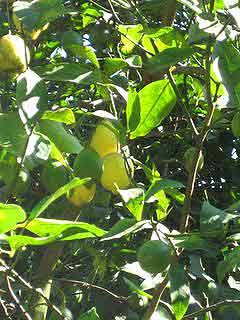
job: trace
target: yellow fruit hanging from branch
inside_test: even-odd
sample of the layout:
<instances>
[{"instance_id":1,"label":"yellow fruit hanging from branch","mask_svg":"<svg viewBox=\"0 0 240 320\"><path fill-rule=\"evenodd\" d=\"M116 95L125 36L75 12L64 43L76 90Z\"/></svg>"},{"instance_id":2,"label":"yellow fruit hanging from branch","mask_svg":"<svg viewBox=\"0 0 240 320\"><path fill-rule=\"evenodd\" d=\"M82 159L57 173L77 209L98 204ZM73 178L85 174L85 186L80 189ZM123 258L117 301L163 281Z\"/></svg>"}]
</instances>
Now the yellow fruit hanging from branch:
<instances>
[{"instance_id":1,"label":"yellow fruit hanging from branch","mask_svg":"<svg viewBox=\"0 0 240 320\"><path fill-rule=\"evenodd\" d=\"M132 165L127 163L123 157L120 153L113 153L106 156L102 159L103 161L101 181L102 186L106 189L110 191L115 194L117 194L117 189L124 189L128 188L131 184L131 175L133 175L133 168L129 169Z\"/></svg>"},{"instance_id":2,"label":"yellow fruit hanging from branch","mask_svg":"<svg viewBox=\"0 0 240 320\"><path fill-rule=\"evenodd\" d=\"M28 48L26 47L23 39L16 35L7 34L0 38L0 72L19 73L21 73L25 71L30 60L30 53Z\"/></svg>"},{"instance_id":3,"label":"yellow fruit hanging from branch","mask_svg":"<svg viewBox=\"0 0 240 320\"><path fill-rule=\"evenodd\" d=\"M90 147L93 149L98 153L100 157L103 157L111 153L118 152L120 148L119 139L119 133L117 129L113 124L112 122L108 120L104 120L97 126L95 131L91 139L90 143Z\"/></svg>"},{"instance_id":4,"label":"yellow fruit hanging from branch","mask_svg":"<svg viewBox=\"0 0 240 320\"><path fill-rule=\"evenodd\" d=\"M94 183L87 183L89 184L81 185L73 190L68 197L69 200L74 206L79 207L80 207L90 202L91 202L94 197L96 190L96 184Z\"/></svg>"}]
</instances>

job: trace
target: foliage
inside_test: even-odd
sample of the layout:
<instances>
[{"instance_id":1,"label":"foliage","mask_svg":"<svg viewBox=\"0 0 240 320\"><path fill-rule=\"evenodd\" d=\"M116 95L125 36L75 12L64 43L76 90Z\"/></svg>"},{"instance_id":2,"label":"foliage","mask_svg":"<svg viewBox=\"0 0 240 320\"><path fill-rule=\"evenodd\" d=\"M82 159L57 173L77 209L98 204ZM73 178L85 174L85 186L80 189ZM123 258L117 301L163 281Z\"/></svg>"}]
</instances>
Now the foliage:
<instances>
[{"instance_id":1,"label":"foliage","mask_svg":"<svg viewBox=\"0 0 240 320\"><path fill-rule=\"evenodd\" d=\"M240 135L240 28L239 21L240 9L237 0L77 0L54 0L10 1L0 2L0 37L17 35L25 40L20 55L16 46L3 47L4 40L0 40L0 268L0 318L4 319L149 320L187 319L208 320L213 319L236 320L240 319L239 282L240 259L238 243L240 239L239 211L240 205L239 169ZM104 172L104 161L113 157L109 152L121 159L122 184L117 162L110 161Z\"/></svg>"}]
</instances>

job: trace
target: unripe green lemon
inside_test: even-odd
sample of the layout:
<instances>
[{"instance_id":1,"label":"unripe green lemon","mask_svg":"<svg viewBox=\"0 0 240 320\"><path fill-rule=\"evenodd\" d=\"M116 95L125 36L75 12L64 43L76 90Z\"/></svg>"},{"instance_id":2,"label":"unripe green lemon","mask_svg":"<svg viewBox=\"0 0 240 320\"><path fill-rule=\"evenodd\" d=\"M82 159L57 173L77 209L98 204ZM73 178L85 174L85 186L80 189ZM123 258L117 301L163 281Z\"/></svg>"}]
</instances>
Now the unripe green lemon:
<instances>
[{"instance_id":1,"label":"unripe green lemon","mask_svg":"<svg viewBox=\"0 0 240 320\"><path fill-rule=\"evenodd\" d=\"M231 126L232 128L233 135L236 137L240 137L240 112L237 112L234 116L232 120Z\"/></svg>"},{"instance_id":2,"label":"unripe green lemon","mask_svg":"<svg viewBox=\"0 0 240 320\"><path fill-rule=\"evenodd\" d=\"M13 194L17 196L21 196L27 193L30 187L31 183L30 179L30 175L27 169L21 169L17 178L16 184L14 189Z\"/></svg>"},{"instance_id":3,"label":"unripe green lemon","mask_svg":"<svg viewBox=\"0 0 240 320\"><path fill-rule=\"evenodd\" d=\"M99 155L101 157L103 157L111 153L118 152L120 148L119 139L119 133L117 129L113 124L112 122L108 120L104 120L97 126L95 131L91 139L90 143L90 147L94 149Z\"/></svg>"},{"instance_id":4,"label":"unripe green lemon","mask_svg":"<svg viewBox=\"0 0 240 320\"><path fill-rule=\"evenodd\" d=\"M148 272L154 274L160 273L164 271L171 263L172 255L172 248L160 240L149 240L141 246L137 253L137 257L140 264L143 269Z\"/></svg>"},{"instance_id":5,"label":"unripe green lemon","mask_svg":"<svg viewBox=\"0 0 240 320\"><path fill-rule=\"evenodd\" d=\"M30 59L30 53L28 48L26 46L26 51L25 48L25 44L23 40L23 39L16 35L7 34L0 38L0 72L4 71L7 72L12 72L16 73L20 72L20 73L25 71L27 67L26 63L26 59L29 63Z\"/></svg>"},{"instance_id":6,"label":"unripe green lemon","mask_svg":"<svg viewBox=\"0 0 240 320\"><path fill-rule=\"evenodd\" d=\"M108 155L103 158L103 163L102 170L101 183L104 188L110 191L115 194L117 194L117 189L124 189L128 188L131 184L131 179L129 173L128 173L125 161L123 157L120 153L113 153Z\"/></svg>"},{"instance_id":7,"label":"unripe green lemon","mask_svg":"<svg viewBox=\"0 0 240 320\"><path fill-rule=\"evenodd\" d=\"M90 202L91 202L94 197L96 190L96 185L95 183L91 183L89 184L82 185L78 187L77 187L71 192L69 197L68 198L69 200L74 206L79 207L80 207Z\"/></svg>"},{"instance_id":8,"label":"unripe green lemon","mask_svg":"<svg viewBox=\"0 0 240 320\"><path fill-rule=\"evenodd\" d=\"M52 193L59 189L61 187L69 182L69 177L67 169L59 162L57 161L50 161L44 168L42 172L40 180L42 185L45 189L47 192Z\"/></svg>"},{"instance_id":9,"label":"unripe green lemon","mask_svg":"<svg viewBox=\"0 0 240 320\"><path fill-rule=\"evenodd\" d=\"M192 170L193 163L197 150L197 148L193 147L191 147L185 152L184 157L184 163L186 171L191 172ZM202 152L201 150L200 157L200 158L198 166L198 171L199 171L203 168L204 162L204 157Z\"/></svg>"},{"instance_id":10,"label":"unripe green lemon","mask_svg":"<svg viewBox=\"0 0 240 320\"><path fill-rule=\"evenodd\" d=\"M102 161L98 153L94 150L90 148L85 148L87 149L83 149L75 159L73 167L74 173L75 176L81 178L86 178L88 177L100 179L100 178L102 171Z\"/></svg>"}]
</instances>

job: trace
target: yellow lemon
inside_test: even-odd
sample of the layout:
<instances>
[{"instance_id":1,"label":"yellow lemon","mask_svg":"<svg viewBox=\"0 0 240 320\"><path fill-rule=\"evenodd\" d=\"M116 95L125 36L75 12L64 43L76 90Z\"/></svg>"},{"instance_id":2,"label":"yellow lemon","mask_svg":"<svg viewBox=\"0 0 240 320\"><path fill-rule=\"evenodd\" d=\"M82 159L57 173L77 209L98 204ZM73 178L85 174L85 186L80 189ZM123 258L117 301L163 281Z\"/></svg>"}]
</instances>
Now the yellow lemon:
<instances>
[{"instance_id":1,"label":"yellow lemon","mask_svg":"<svg viewBox=\"0 0 240 320\"><path fill-rule=\"evenodd\" d=\"M97 184L93 183L89 185L82 185L78 187L75 188L69 198L69 200L74 206L79 207L92 201L96 191L96 185Z\"/></svg>"},{"instance_id":2,"label":"yellow lemon","mask_svg":"<svg viewBox=\"0 0 240 320\"><path fill-rule=\"evenodd\" d=\"M101 181L102 186L106 189L110 191L115 194L117 194L117 189L124 189L129 187L131 183L131 179L128 173L127 167L125 161L123 157L120 153L113 153L108 155L103 158L103 163Z\"/></svg>"},{"instance_id":3,"label":"yellow lemon","mask_svg":"<svg viewBox=\"0 0 240 320\"><path fill-rule=\"evenodd\" d=\"M7 34L0 38L0 73L1 71L10 72L23 72L27 69L26 61L26 59L28 63L30 60L30 53L28 48L26 47L25 49L25 44L23 40L23 39L16 35Z\"/></svg>"},{"instance_id":4,"label":"yellow lemon","mask_svg":"<svg viewBox=\"0 0 240 320\"><path fill-rule=\"evenodd\" d=\"M119 134L118 130L115 128L111 121L107 120L103 121L97 126L95 131L90 142L90 147L94 149L100 156L100 157L104 157L106 155L111 153L118 152L120 147L118 134Z\"/></svg>"}]
</instances>

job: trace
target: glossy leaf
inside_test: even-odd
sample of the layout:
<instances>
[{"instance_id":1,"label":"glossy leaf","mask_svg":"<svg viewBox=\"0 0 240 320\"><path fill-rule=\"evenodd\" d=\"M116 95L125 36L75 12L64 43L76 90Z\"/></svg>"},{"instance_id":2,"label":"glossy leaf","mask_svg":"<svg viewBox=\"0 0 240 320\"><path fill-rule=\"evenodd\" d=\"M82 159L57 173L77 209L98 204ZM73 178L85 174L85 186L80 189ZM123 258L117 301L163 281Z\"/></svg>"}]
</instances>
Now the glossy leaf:
<instances>
[{"instance_id":1,"label":"glossy leaf","mask_svg":"<svg viewBox=\"0 0 240 320\"><path fill-rule=\"evenodd\" d=\"M6 204L0 203L0 234L5 233L13 229L18 224L16 223L23 222L26 218L26 214L25 212L20 206L12 204Z\"/></svg>"}]
</instances>

